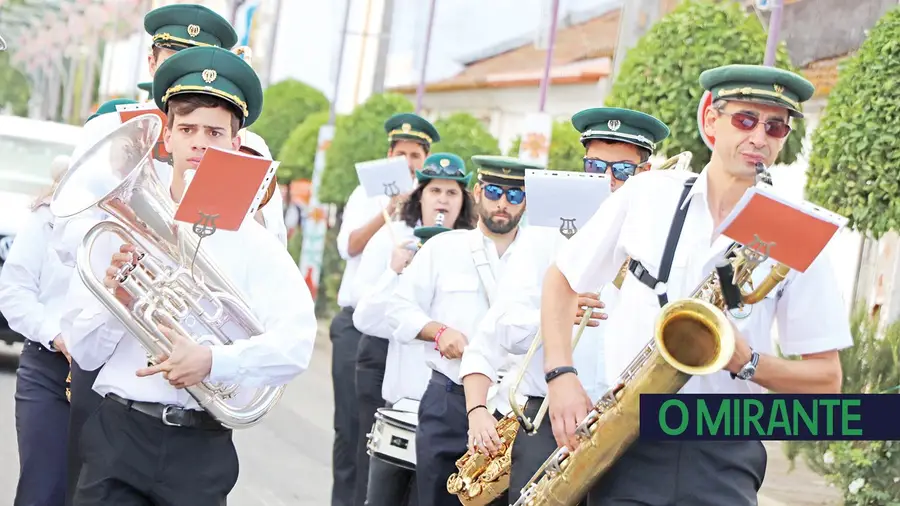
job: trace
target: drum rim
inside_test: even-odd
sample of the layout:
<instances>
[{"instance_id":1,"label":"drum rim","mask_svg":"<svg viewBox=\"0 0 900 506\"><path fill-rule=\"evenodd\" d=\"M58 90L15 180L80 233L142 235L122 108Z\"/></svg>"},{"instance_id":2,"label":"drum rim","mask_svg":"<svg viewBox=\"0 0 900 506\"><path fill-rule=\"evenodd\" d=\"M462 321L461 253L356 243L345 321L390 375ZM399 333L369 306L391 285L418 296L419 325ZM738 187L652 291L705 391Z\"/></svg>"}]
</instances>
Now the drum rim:
<instances>
[{"instance_id":1,"label":"drum rim","mask_svg":"<svg viewBox=\"0 0 900 506\"><path fill-rule=\"evenodd\" d=\"M399 420L390 416L390 412L397 413L405 413L410 414L410 412L388 408L378 408L375 414L376 420L381 420L388 424L407 429L415 433L417 425L406 422L402 420Z\"/></svg>"}]
</instances>

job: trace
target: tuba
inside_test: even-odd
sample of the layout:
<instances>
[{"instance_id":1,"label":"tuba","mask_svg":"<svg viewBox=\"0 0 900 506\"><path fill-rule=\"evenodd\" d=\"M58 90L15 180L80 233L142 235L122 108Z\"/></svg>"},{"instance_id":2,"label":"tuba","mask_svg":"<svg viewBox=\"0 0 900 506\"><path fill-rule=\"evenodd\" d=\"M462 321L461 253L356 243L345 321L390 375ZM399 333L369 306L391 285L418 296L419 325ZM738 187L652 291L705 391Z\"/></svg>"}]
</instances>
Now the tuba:
<instances>
[{"instance_id":1,"label":"tuba","mask_svg":"<svg viewBox=\"0 0 900 506\"><path fill-rule=\"evenodd\" d=\"M167 187L159 180L152 162L152 153L162 128L162 122L157 115L141 115L126 122L91 147L67 172L56 189L51 202L51 210L56 217L70 217L92 209L99 209L114 218L96 224L87 233L77 251L76 270L88 289L138 340L146 351L150 362L156 362L158 356L171 354L172 342L158 329L161 324L205 345L230 345L239 336L249 338L262 333L264 329L238 291L200 247L200 237L191 228L174 220L176 206ZM206 380L185 390L222 425L232 429L246 428L258 423L280 399L285 386L260 388L251 391ZM136 246L135 261L122 267L116 276L122 287L134 300L130 307L121 303L92 272L91 257L95 242L108 233Z\"/></svg>"},{"instance_id":2,"label":"tuba","mask_svg":"<svg viewBox=\"0 0 900 506\"><path fill-rule=\"evenodd\" d=\"M761 301L786 277L790 270L786 264L776 263L758 287L752 288L752 274L767 256L747 246L734 245L727 251L723 260L691 293L688 298L668 302L656 317L653 338L639 353L576 429L580 442L576 449L558 448L545 462L521 491L521 496L514 506L575 505L586 496L592 485L618 460L639 434L639 396L643 393L678 393L692 376L712 374L722 370L734 354L735 336L724 311ZM757 182L765 182L766 174L758 168ZM750 292L743 289L750 285Z\"/></svg>"}]
</instances>

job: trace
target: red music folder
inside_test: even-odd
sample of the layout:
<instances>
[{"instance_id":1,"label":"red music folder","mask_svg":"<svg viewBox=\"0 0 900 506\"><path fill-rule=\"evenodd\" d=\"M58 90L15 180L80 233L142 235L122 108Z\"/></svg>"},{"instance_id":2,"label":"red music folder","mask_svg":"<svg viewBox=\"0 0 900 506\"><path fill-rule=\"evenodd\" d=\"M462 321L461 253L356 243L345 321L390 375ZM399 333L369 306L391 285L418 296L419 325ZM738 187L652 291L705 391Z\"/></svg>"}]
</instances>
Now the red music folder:
<instances>
[{"instance_id":1,"label":"red music folder","mask_svg":"<svg viewBox=\"0 0 900 506\"><path fill-rule=\"evenodd\" d=\"M768 254L772 259L785 264L795 271L805 272L838 231L848 222L847 218L817 206L807 201L795 201L779 195L770 187L750 187L731 213L718 228L717 232L739 243Z\"/></svg>"},{"instance_id":2,"label":"red music folder","mask_svg":"<svg viewBox=\"0 0 900 506\"><path fill-rule=\"evenodd\" d=\"M194 176L177 209L175 220L192 224L199 235L204 235L197 229L206 230L209 235L215 230L221 229L234 231L238 230L246 217L256 211L279 164L271 160L237 152L210 147L206 149Z\"/></svg>"},{"instance_id":3,"label":"red music folder","mask_svg":"<svg viewBox=\"0 0 900 506\"><path fill-rule=\"evenodd\" d=\"M147 103L118 105L117 108L121 122L123 123L135 117L147 114L156 114L162 121L163 127L160 132L160 134L153 152L154 159L159 161L168 163L170 155L166 149L164 143L164 136L167 123L167 116L152 102Z\"/></svg>"}]
</instances>

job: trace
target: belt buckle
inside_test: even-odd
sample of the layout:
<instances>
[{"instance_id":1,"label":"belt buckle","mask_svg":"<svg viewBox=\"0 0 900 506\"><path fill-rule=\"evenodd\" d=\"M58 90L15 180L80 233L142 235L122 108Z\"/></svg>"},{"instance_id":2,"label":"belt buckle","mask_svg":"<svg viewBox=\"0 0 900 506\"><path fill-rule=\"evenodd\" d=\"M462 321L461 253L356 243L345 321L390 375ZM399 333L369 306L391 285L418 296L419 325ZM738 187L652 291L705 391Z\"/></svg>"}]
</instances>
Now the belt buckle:
<instances>
[{"instance_id":1,"label":"belt buckle","mask_svg":"<svg viewBox=\"0 0 900 506\"><path fill-rule=\"evenodd\" d=\"M170 422L168 419L168 415L177 407L170 405L166 405L163 409L161 420L164 425L172 427L182 427L182 424L178 423Z\"/></svg>"}]
</instances>

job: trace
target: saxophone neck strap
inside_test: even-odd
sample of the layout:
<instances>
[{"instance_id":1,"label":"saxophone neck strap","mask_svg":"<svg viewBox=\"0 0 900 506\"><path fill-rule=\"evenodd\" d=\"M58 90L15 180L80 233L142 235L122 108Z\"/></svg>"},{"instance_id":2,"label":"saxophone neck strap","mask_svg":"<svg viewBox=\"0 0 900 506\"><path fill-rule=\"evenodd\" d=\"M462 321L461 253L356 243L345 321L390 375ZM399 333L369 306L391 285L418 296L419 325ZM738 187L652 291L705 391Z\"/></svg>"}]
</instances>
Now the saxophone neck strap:
<instances>
[{"instance_id":1,"label":"saxophone neck strap","mask_svg":"<svg viewBox=\"0 0 900 506\"><path fill-rule=\"evenodd\" d=\"M677 208L671 224L660 265L660 271L655 278L643 265L640 261L633 259L629 261L628 269L640 282L654 291L658 298L661 307L668 303L667 290L666 284L670 273L675 252L683 227L688 210L690 206L682 206L696 180L696 176L685 181L683 191L679 199Z\"/></svg>"},{"instance_id":2,"label":"saxophone neck strap","mask_svg":"<svg viewBox=\"0 0 900 506\"><path fill-rule=\"evenodd\" d=\"M493 304L496 289L492 266L487 254L483 237L476 229L470 233L470 248L473 260L480 279L487 296L489 306Z\"/></svg>"}]
</instances>

